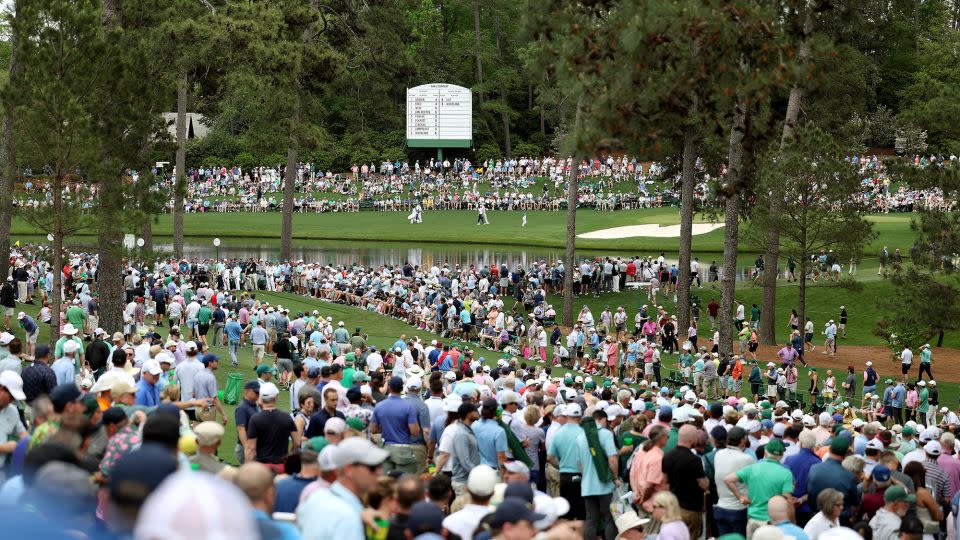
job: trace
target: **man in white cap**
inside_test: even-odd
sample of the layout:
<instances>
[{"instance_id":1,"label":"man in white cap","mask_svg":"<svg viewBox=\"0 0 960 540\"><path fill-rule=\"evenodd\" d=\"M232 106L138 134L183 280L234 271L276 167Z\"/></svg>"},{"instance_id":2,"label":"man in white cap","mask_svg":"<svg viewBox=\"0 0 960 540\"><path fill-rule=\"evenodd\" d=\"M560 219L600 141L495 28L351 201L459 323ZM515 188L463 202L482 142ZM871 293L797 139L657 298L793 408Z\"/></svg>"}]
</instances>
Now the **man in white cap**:
<instances>
[{"instance_id":1,"label":"man in white cap","mask_svg":"<svg viewBox=\"0 0 960 540\"><path fill-rule=\"evenodd\" d=\"M571 403L563 407L566 423L556 431L547 450L548 461L559 469L560 475L560 496L564 497L570 504L571 508L565 518L569 519L583 519L585 515L582 499L580 482L582 477L580 460L581 452L579 441L584 432L581 426L582 412L579 404Z\"/></svg>"},{"instance_id":2,"label":"man in white cap","mask_svg":"<svg viewBox=\"0 0 960 540\"><path fill-rule=\"evenodd\" d=\"M387 459L388 453L363 437L351 437L338 444L333 458L338 471L337 479L329 489L316 490L297 508L297 519L304 540L316 540L334 538L344 539L365 538L365 529L361 516L364 506L363 500L368 493L377 487L381 464Z\"/></svg>"},{"instance_id":3,"label":"man in white cap","mask_svg":"<svg viewBox=\"0 0 960 540\"><path fill-rule=\"evenodd\" d=\"M24 400L26 396L23 391L23 382L20 375L12 371L5 371L0 374L0 442L0 467L5 466L7 454L12 454L16 448L19 440L28 435L13 401Z\"/></svg>"},{"instance_id":4,"label":"man in white cap","mask_svg":"<svg viewBox=\"0 0 960 540\"><path fill-rule=\"evenodd\" d=\"M17 314L18 324L24 331L24 342L26 346L26 357L33 358L36 344L39 333L39 328L34 319L22 311Z\"/></svg>"},{"instance_id":5,"label":"man in white cap","mask_svg":"<svg viewBox=\"0 0 960 540\"><path fill-rule=\"evenodd\" d=\"M260 384L259 394L262 410L256 413L249 419L246 431L245 462L258 461L265 464L278 474L283 473L283 461L291 448L299 448L301 441L301 437L294 422L288 413L278 410L276 406L279 390L275 384L268 382Z\"/></svg>"},{"instance_id":6,"label":"man in white cap","mask_svg":"<svg viewBox=\"0 0 960 540\"><path fill-rule=\"evenodd\" d=\"M472 539L473 535L483 518L493 510L488 504L494 493L497 482L497 472L491 467L484 465L478 465L470 472L466 488L470 501L460 509L452 513L443 520L443 527L457 535L465 540ZM460 499L454 502L454 506L457 506Z\"/></svg>"},{"instance_id":7,"label":"man in white cap","mask_svg":"<svg viewBox=\"0 0 960 540\"><path fill-rule=\"evenodd\" d=\"M14 335L8 332L0 332L0 371L12 370L18 373L21 373L21 359L17 356L11 355L9 351L9 346L15 337Z\"/></svg>"},{"instance_id":8,"label":"man in white cap","mask_svg":"<svg viewBox=\"0 0 960 540\"><path fill-rule=\"evenodd\" d=\"M62 348L63 355L56 360L51 367L56 375L58 384L75 383L76 367L76 356L79 346L73 341L67 341Z\"/></svg>"}]
</instances>

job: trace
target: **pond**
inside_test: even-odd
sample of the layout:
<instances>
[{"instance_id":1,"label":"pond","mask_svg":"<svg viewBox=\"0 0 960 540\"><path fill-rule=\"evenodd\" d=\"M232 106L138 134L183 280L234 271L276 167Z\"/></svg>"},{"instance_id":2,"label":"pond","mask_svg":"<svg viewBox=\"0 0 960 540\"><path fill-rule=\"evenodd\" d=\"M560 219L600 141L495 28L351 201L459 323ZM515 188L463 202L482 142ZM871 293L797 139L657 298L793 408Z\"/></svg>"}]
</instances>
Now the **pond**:
<instances>
[{"instance_id":1,"label":"pond","mask_svg":"<svg viewBox=\"0 0 960 540\"><path fill-rule=\"evenodd\" d=\"M356 264L377 267L383 265L402 265L407 262L416 266L469 265L486 266L505 263L512 268L518 265L526 267L536 261L556 261L565 258L565 250L553 248L473 244L334 241L324 240L300 241L294 240L292 255L294 259L334 266ZM203 241L187 238L184 245L184 256L190 259L210 259L208 258L274 260L279 258L279 242L253 238L225 238L217 249L210 240ZM751 280L756 254L744 254L738 257L738 281ZM639 254L634 252L614 251L580 250L576 256L581 259L608 256L626 256ZM712 261L721 261L721 253L695 253L702 263L701 279L706 279L707 269ZM89 249L96 240L91 237L79 237L66 243L74 249ZM173 249L171 238L157 237L154 249L171 254ZM25 237L22 241L36 243L46 239L40 237ZM640 251L641 256L658 256L658 253ZM668 253L667 263L676 263L676 257Z\"/></svg>"}]
</instances>

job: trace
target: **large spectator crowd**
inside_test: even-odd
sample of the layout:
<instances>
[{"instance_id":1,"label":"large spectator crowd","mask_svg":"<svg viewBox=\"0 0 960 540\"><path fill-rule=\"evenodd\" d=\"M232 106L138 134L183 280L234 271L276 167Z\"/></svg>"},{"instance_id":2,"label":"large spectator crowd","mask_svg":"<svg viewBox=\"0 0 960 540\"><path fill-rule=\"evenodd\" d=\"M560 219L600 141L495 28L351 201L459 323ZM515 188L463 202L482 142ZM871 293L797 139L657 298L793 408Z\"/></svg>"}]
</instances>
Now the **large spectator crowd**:
<instances>
[{"instance_id":1,"label":"large spectator crowd","mask_svg":"<svg viewBox=\"0 0 960 540\"><path fill-rule=\"evenodd\" d=\"M585 306L568 332L557 327L547 297L562 283L563 264L538 261L526 269L491 266L335 268L307 263L173 260L127 267L124 329L108 336L99 326L95 257L75 254L63 268L65 304L59 318L49 311L50 269L40 256L16 251L12 273L0 287L6 330L0 334L0 458L5 480L0 487L0 506L11 538L337 538L657 539L740 538L758 539L945 538L956 532L960 487L957 410L940 406L929 347L901 353L901 376L883 380L870 361L841 375L816 367L813 322L788 321L795 332L775 357L758 358L755 335L759 309L736 306L739 351L727 356L717 352L717 303L696 306L690 331L678 332L675 319L653 300L632 317L620 306L595 315ZM641 280L666 295L672 283L663 259L637 257L578 261L577 294L606 294ZM411 332L385 344L323 312L336 303L350 304L410 322ZM822 330L824 354L835 353L849 323L844 307ZM295 292L317 309L298 311L260 299L260 290ZM220 389L215 372L227 363L250 378ZM53 344L38 343L40 326L56 324L61 338ZM796 388L800 366L809 372L810 388ZM223 449L228 432L237 445ZM679 352L675 364L663 353Z\"/></svg>"}]
</instances>

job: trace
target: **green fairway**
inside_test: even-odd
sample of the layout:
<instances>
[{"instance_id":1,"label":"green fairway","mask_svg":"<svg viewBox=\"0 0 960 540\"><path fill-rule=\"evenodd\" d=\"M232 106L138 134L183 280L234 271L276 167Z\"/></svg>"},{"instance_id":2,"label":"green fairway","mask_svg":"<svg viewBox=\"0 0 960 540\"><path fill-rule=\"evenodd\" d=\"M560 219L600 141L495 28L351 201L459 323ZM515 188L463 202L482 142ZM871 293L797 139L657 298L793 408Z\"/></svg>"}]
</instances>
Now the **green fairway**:
<instances>
[{"instance_id":1,"label":"green fairway","mask_svg":"<svg viewBox=\"0 0 960 540\"><path fill-rule=\"evenodd\" d=\"M406 220L407 212L299 213L294 215L293 238L301 243L318 240L356 240L402 242L481 244L565 248L566 212L529 212L527 227L521 227L521 212L488 212L490 226L477 226L475 211L425 211L423 224L411 225ZM281 225L281 214L277 212L263 213L190 213L185 215L185 235L189 238L278 238ZM679 223L678 209L674 207L610 212L583 210L577 211L577 232L583 233L615 227L645 224L673 225ZM891 252L898 247L906 254L914 236L910 228L911 214L884 214L871 217L879 236L865 251L868 258L876 257L882 246L889 246ZM679 238L634 237L607 240L577 238L577 249L616 250L628 253L676 253L679 247ZM693 237L692 248L694 252L721 253L723 246L723 228ZM161 214L153 229L155 237L172 236L172 215ZM19 218L13 222L12 237L36 235L41 232ZM750 246L741 244L740 249L745 253L756 250ZM698 216L696 222L707 222L706 218Z\"/></svg>"}]
</instances>

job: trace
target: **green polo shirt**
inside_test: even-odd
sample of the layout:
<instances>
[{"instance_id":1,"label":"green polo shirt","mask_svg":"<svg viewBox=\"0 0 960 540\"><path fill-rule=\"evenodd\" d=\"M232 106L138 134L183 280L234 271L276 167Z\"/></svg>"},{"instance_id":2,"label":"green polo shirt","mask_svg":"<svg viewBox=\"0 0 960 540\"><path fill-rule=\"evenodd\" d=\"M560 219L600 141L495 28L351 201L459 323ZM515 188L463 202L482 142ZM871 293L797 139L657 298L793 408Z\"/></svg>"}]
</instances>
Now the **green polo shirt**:
<instances>
[{"instance_id":1,"label":"green polo shirt","mask_svg":"<svg viewBox=\"0 0 960 540\"><path fill-rule=\"evenodd\" d=\"M209 323L211 319L212 315L212 311L205 306L202 306L197 313L197 319L199 324L205 325Z\"/></svg>"},{"instance_id":2,"label":"green polo shirt","mask_svg":"<svg viewBox=\"0 0 960 540\"><path fill-rule=\"evenodd\" d=\"M794 481L791 471L778 462L768 459L764 460L740 469L736 474L739 480L747 486L747 494L751 502L747 510L748 518L757 520L766 521L770 519L767 510L767 505L770 497L792 493L794 489Z\"/></svg>"}]
</instances>

